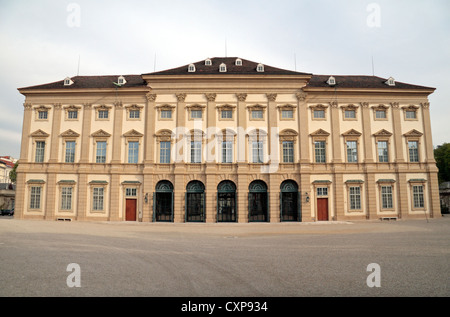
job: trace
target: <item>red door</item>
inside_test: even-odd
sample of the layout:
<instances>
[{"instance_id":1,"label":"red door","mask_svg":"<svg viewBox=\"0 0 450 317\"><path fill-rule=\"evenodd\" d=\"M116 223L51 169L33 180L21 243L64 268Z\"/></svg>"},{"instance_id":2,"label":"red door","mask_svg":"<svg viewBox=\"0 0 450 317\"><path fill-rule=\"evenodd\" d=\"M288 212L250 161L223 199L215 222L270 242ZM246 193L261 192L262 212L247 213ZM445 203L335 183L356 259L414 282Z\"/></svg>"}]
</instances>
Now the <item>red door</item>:
<instances>
[{"instance_id":1,"label":"red door","mask_svg":"<svg viewBox=\"0 0 450 317\"><path fill-rule=\"evenodd\" d=\"M136 204L137 200L135 199L126 199L126 221L136 221Z\"/></svg>"},{"instance_id":2,"label":"red door","mask_svg":"<svg viewBox=\"0 0 450 317\"><path fill-rule=\"evenodd\" d=\"M328 219L328 198L318 198L317 201L317 217L319 221L327 221Z\"/></svg>"}]
</instances>

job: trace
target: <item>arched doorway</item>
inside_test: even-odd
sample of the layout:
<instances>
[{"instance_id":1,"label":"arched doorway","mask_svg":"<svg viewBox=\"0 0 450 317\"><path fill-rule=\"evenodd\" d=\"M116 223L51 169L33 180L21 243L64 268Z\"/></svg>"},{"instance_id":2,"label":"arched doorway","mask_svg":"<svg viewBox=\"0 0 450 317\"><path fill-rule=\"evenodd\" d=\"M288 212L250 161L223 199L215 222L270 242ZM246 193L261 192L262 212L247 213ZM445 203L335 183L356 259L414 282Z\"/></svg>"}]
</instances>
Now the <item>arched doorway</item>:
<instances>
[{"instance_id":1,"label":"arched doorway","mask_svg":"<svg viewBox=\"0 0 450 317\"><path fill-rule=\"evenodd\" d=\"M192 181L188 183L186 188L185 201L185 222L204 222L206 217L205 216L205 187L203 183L199 181Z\"/></svg>"},{"instance_id":2,"label":"arched doorway","mask_svg":"<svg viewBox=\"0 0 450 317\"><path fill-rule=\"evenodd\" d=\"M265 182L258 180L252 182L249 186L249 207L248 205L249 213L249 222L265 222L269 221L268 210L268 199L267 186Z\"/></svg>"},{"instance_id":3,"label":"arched doorway","mask_svg":"<svg viewBox=\"0 0 450 317\"><path fill-rule=\"evenodd\" d=\"M169 222L173 222L173 186L171 182L166 180L158 182L154 195L153 204L154 213L153 214L153 221Z\"/></svg>"},{"instance_id":4,"label":"arched doorway","mask_svg":"<svg viewBox=\"0 0 450 317\"><path fill-rule=\"evenodd\" d=\"M301 221L299 197L300 197L298 190L298 186L296 182L292 180L286 180L281 184L280 189L280 204L281 208L280 213L280 217L281 221Z\"/></svg>"},{"instance_id":5,"label":"arched doorway","mask_svg":"<svg viewBox=\"0 0 450 317\"><path fill-rule=\"evenodd\" d=\"M237 222L236 201L236 188L235 184L231 181L223 181L218 185L217 192L217 222Z\"/></svg>"}]
</instances>

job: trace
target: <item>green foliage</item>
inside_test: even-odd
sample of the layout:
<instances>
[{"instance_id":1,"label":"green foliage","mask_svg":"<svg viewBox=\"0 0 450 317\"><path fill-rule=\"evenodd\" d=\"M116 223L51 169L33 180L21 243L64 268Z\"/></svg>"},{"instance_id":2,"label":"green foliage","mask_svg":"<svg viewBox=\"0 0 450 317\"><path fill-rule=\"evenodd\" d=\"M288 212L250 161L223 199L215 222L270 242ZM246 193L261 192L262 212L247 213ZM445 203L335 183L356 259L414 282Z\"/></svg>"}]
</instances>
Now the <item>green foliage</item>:
<instances>
[{"instance_id":1,"label":"green foliage","mask_svg":"<svg viewBox=\"0 0 450 317\"><path fill-rule=\"evenodd\" d=\"M16 171L18 166L18 162L16 162L12 170L10 171L9 176L12 183L16 183L17 175Z\"/></svg>"},{"instance_id":2,"label":"green foliage","mask_svg":"<svg viewBox=\"0 0 450 317\"><path fill-rule=\"evenodd\" d=\"M439 146L434 150L434 154L437 166L439 170L438 176L439 180L439 183L450 181L450 143L443 143L445 144Z\"/></svg>"}]
</instances>

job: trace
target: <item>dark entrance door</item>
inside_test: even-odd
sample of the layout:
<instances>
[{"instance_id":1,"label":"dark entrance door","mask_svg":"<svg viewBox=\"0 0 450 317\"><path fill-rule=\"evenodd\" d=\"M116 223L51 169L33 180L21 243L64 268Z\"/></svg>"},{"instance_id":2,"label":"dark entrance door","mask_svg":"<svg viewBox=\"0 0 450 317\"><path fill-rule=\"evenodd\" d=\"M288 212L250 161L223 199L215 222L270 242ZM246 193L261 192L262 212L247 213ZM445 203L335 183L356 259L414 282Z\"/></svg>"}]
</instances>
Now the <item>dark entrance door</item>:
<instances>
[{"instance_id":1,"label":"dark entrance door","mask_svg":"<svg viewBox=\"0 0 450 317\"><path fill-rule=\"evenodd\" d=\"M157 184L156 189L154 201L154 221L169 222L173 222L173 186L171 182L167 181L162 181Z\"/></svg>"},{"instance_id":2,"label":"dark entrance door","mask_svg":"<svg viewBox=\"0 0 450 317\"><path fill-rule=\"evenodd\" d=\"M290 180L284 181L281 185L280 203L281 207L280 213L281 217L281 221L300 221L300 212L298 198L299 198L298 187L296 182Z\"/></svg>"},{"instance_id":3,"label":"dark entrance door","mask_svg":"<svg viewBox=\"0 0 450 317\"><path fill-rule=\"evenodd\" d=\"M328 198L317 198L317 216L319 221L328 221Z\"/></svg>"},{"instance_id":4,"label":"dark entrance door","mask_svg":"<svg viewBox=\"0 0 450 317\"><path fill-rule=\"evenodd\" d=\"M266 184L262 181L255 181L250 184L249 189L249 222L266 222L269 220L268 213L268 197L267 188Z\"/></svg>"},{"instance_id":5,"label":"dark entrance door","mask_svg":"<svg viewBox=\"0 0 450 317\"><path fill-rule=\"evenodd\" d=\"M191 181L187 186L187 190L185 200L186 211L185 212L186 222L204 222L206 217L205 216L205 200L204 185L199 181Z\"/></svg>"},{"instance_id":6,"label":"dark entrance door","mask_svg":"<svg viewBox=\"0 0 450 317\"><path fill-rule=\"evenodd\" d=\"M126 221L136 221L136 204L137 200L135 199L126 199Z\"/></svg>"},{"instance_id":7,"label":"dark entrance door","mask_svg":"<svg viewBox=\"0 0 450 317\"><path fill-rule=\"evenodd\" d=\"M230 181L223 181L218 185L217 204L217 222L237 222L236 201L236 187L234 183Z\"/></svg>"}]
</instances>

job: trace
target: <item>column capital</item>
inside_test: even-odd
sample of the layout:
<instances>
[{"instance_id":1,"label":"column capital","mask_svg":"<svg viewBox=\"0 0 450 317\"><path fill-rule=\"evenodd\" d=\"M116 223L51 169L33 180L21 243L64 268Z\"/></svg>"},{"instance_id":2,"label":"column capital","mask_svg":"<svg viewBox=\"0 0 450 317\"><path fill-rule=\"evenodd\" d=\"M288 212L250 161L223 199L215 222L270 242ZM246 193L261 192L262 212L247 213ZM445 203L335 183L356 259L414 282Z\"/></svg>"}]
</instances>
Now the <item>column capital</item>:
<instances>
[{"instance_id":1,"label":"column capital","mask_svg":"<svg viewBox=\"0 0 450 317\"><path fill-rule=\"evenodd\" d=\"M32 110L32 104L30 103L24 103L23 106L24 106L24 110Z\"/></svg>"},{"instance_id":2,"label":"column capital","mask_svg":"<svg viewBox=\"0 0 450 317\"><path fill-rule=\"evenodd\" d=\"M156 99L157 95L153 93L147 93L146 96L148 102L154 102Z\"/></svg>"},{"instance_id":3,"label":"column capital","mask_svg":"<svg viewBox=\"0 0 450 317\"><path fill-rule=\"evenodd\" d=\"M277 95L276 93L267 93L266 95L269 101L273 102L276 101Z\"/></svg>"},{"instance_id":4,"label":"column capital","mask_svg":"<svg viewBox=\"0 0 450 317\"><path fill-rule=\"evenodd\" d=\"M421 106L425 109L429 109L430 105L430 103L428 102L423 102L425 103L421 103Z\"/></svg>"},{"instance_id":5,"label":"column capital","mask_svg":"<svg viewBox=\"0 0 450 317\"><path fill-rule=\"evenodd\" d=\"M236 96L238 100L238 101L245 102L247 97L247 94L245 93L239 93L237 94L236 95Z\"/></svg>"},{"instance_id":6,"label":"column capital","mask_svg":"<svg viewBox=\"0 0 450 317\"><path fill-rule=\"evenodd\" d=\"M178 102L184 102L187 95L186 93L177 93L176 95Z\"/></svg>"},{"instance_id":7,"label":"column capital","mask_svg":"<svg viewBox=\"0 0 450 317\"><path fill-rule=\"evenodd\" d=\"M301 92L297 92L296 95L297 99L302 102L306 100L307 94L307 93L302 90L299 91Z\"/></svg>"},{"instance_id":8,"label":"column capital","mask_svg":"<svg viewBox=\"0 0 450 317\"><path fill-rule=\"evenodd\" d=\"M207 97L208 102L214 102L217 96L217 94L215 93L208 93L206 94L205 95L206 99Z\"/></svg>"},{"instance_id":9,"label":"column capital","mask_svg":"<svg viewBox=\"0 0 450 317\"><path fill-rule=\"evenodd\" d=\"M390 104L393 109L399 109L399 102L391 102Z\"/></svg>"}]
</instances>

